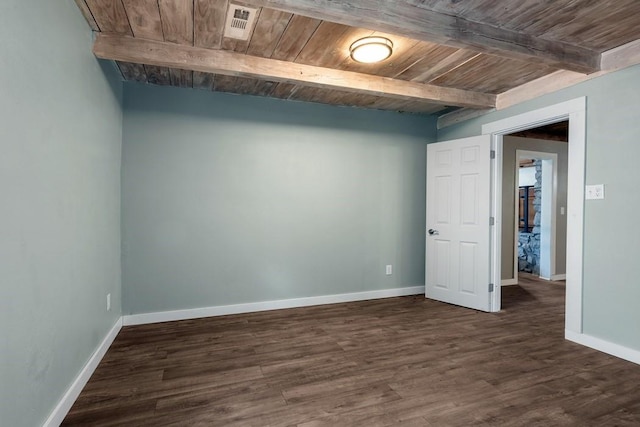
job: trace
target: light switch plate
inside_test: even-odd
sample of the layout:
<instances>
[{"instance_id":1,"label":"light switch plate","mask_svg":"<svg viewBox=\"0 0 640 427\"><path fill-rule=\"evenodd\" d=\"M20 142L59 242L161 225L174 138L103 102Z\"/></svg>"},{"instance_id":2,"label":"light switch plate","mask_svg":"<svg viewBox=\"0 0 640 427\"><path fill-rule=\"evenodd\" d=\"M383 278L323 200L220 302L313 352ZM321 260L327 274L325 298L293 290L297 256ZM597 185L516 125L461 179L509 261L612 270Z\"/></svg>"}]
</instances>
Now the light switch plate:
<instances>
[{"instance_id":1,"label":"light switch plate","mask_svg":"<svg viewBox=\"0 0 640 427\"><path fill-rule=\"evenodd\" d=\"M599 184L595 185L586 185L585 190L585 197L587 200L604 199L604 185L602 184Z\"/></svg>"}]
</instances>

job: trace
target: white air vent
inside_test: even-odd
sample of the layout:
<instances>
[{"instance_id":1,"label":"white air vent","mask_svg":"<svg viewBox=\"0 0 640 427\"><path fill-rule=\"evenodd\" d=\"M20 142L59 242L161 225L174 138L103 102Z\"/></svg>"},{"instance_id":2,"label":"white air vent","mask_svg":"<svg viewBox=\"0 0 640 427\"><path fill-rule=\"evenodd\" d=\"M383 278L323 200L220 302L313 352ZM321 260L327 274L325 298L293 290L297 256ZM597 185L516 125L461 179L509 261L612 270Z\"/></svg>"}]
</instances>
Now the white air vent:
<instances>
[{"instance_id":1,"label":"white air vent","mask_svg":"<svg viewBox=\"0 0 640 427\"><path fill-rule=\"evenodd\" d=\"M255 20L257 9L249 8L237 5L231 4L229 6L225 27L224 34L225 37L243 40L247 40L251 33Z\"/></svg>"}]
</instances>

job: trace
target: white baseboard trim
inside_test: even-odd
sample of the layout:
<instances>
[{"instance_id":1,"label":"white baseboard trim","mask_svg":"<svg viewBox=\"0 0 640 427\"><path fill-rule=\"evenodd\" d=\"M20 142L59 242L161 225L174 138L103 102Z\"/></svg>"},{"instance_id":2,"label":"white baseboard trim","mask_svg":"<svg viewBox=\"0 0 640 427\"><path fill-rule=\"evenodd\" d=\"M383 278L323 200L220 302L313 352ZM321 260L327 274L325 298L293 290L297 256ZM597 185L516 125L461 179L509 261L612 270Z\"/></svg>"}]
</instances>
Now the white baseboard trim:
<instances>
[{"instance_id":1,"label":"white baseboard trim","mask_svg":"<svg viewBox=\"0 0 640 427\"><path fill-rule=\"evenodd\" d=\"M78 397L93 373L111 345L122 327L122 317L120 317L102 341L66 392L43 425L43 427L58 427L62 422Z\"/></svg>"},{"instance_id":2,"label":"white baseboard trim","mask_svg":"<svg viewBox=\"0 0 640 427\"><path fill-rule=\"evenodd\" d=\"M553 281L557 281L566 280L566 274L555 274L557 275L552 275L550 280Z\"/></svg>"},{"instance_id":3,"label":"white baseboard trim","mask_svg":"<svg viewBox=\"0 0 640 427\"><path fill-rule=\"evenodd\" d=\"M626 347L585 334L581 334L565 329L565 338L571 341L623 359L640 365L640 351Z\"/></svg>"},{"instance_id":4,"label":"white baseboard trim","mask_svg":"<svg viewBox=\"0 0 640 427\"><path fill-rule=\"evenodd\" d=\"M515 278L511 279L505 279L501 280L501 286L507 286L518 285L518 280Z\"/></svg>"},{"instance_id":5,"label":"white baseboard trim","mask_svg":"<svg viewBox=\"0 0 640 427\"><path fill-rule=\"evenodd\" d=\"M273 310L339 303L413 295L425 294L425 286L412 286L414 287L397 288L353 293L280 300L252 303L208 307L170 311L125 315L123 317L123 326L146 324L190 319Z\"/></svg>"}]
</instances>

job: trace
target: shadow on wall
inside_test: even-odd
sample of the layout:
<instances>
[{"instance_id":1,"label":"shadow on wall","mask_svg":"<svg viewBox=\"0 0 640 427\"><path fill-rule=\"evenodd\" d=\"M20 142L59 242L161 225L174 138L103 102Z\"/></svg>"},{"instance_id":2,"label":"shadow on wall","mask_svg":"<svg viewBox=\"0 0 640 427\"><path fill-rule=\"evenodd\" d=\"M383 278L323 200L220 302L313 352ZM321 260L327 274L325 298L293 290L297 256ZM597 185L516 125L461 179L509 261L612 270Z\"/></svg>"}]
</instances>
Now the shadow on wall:
<instances>
[{"instance_id":1,"label":"shadow on wall","mask_svg":"<svg viewBox=\"0 0 640 427\"><path fill-rule=\"evenodd\" d=\"M121 107L123 103L122 94L122 81L118 78L120 75L120 71L116 65L111 61L96 59L114 96L118 101Z\"/></svg>"},{"instance_id":2,"label":"shadow on wall","mask_svg":"<svg viewBox=\"0 0 640 427\"><path fill-rule=\"evenodd\" d=\"M125 107L131 113L140 107L135 101L136 93L144 91L145 102L143 108L145 113L152 111L159 114L164 112L187 117L214 117L219 120L238 121L238 134L242 134L243 127L267 123L279 125L325 128L329 127L334 131L339 130L388 134L392 136L425 134L425 140L435 127L436 117L431 115L424 115L328 105L263 97L215 92L195 89L188 89L163 86L150 86L125 81ZM425 119L422 121L416 120L417 116Z\"/></svg>"}]
</instances>

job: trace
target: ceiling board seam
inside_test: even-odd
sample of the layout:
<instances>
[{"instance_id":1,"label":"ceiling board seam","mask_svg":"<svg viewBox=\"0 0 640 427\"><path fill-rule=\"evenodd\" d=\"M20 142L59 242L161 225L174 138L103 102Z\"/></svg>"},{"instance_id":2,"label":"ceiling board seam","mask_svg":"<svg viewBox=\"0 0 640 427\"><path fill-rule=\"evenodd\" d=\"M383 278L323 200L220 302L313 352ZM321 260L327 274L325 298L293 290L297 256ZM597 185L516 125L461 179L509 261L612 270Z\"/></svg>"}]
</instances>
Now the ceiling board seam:
<instances>
[{"instance_id":1,"label":"ceiling board seam","mask_svg":"<svg viewBox=\"0 0 640 427\"><path fill-rule=\"evenodd\" d=\"M255 33L255 30L258 26L260 22L260 19L262 15L262 8L259 9L260 12L256 18L255 18L253 26L253 31L252 33L247 40L247 49L245 53L250 51L251 47L254 42L254 38L253 37Z\"/></svg>"},{"instance_id":2,"label":"ceiling board seam","mask_svg":"<svg viewBox=\"0 0 640 427\"><path fill-rule=\"evenodd\" d=\"M160 0L156 0L156 3L158 7L158 11L160 18L160 28L162 33L162 37L165 42L166 40L164 29L164 26L162 9L160 5Z\"/></svg>"},{"instance_id":3,"label":"ceiling board seam","mask_svg":"<svg viewBox=\"0 0 640 427\"><path fill-rule=\"evenodd\" d=\"M269 56L270 59L273 55L273 54L277 49L286 32L289 27L294 16L294 14L290 14L292 15L290 16L286 26L285 27L285 28L280 35L276 44Z\"/></svg>"},{"instance_id":4,"label":"ceiling board seam","mask_svg":"<svg viewBox=\"0 0 640 427\"><path fill-rule=\"evenodd\" d=\"M463 66L476 59L481 55L479 52L478 54L473 56L467 60L466 60L455 66L454 67L442 72L431 78L426 82L431 83L440 78L443 77L452 72Z\"/></svg>"},{"instance_id":5,"label":"ceiling board seam","mask_svg":"<svg viewBox=\"0 0 640 427\"><path fill-rule=\"evenodd\" d=\"M103 31L102 30L91 9L86 2L86 0L76 0L82 2L85 6L86 11L88 12L90 16L98 31L99 32ZM89 23L90 25L91 27L91 23Z\"/></svg>"},{"instance_id":6,"label":"ceiling board seam","mask_svg":"<svg viewBox=\"0 0 640 427\"><path fill-rule=\"evenodd\" d=\"M414 66L420 62L424 60L424 57L420 57L412 63L399 72L393 75L393 78L397 78L400 75L407 71ZM415 43L412 46L407 49L407 52L409 52L417 47L420 43L420 41L416 40L415 39Z\"/></svg>"},{"instance_id":7,"label":"ceiling board seam","mask_svg":"<svg viewBox=\"0 0 640 427\"><path fill-rule=\"evenodd\" d=\"M192 41L191 45L194 46L195 46L195 8L196 6L195 1L197 0L192 0L192 6L191 10L192 14L191 18L192 22L192 35L191 39Z\"/></svg>"},{"instance_id":8,"label":"ceiling board seam","mask_svg":"<svg viewBox=\"0 0 640 427\"><path fill-rule=\"evenodd\" d=\"M300 50L296 55L296 57L290 62L297 62L298 59L300 55L304 50L309 43L310 41L315 35L318 31L323 22L325 22L324 20L320 20L319 24L318 25L314 30Z\"/></svg>"},{"instance_id":9,"label":"ceiling board seam","mask_svg":"<svg viewBox=\"0 0 640 427\"><path fill-rule=\"evenodd\" d=\"M131 21L128 14L127 9L124 4L124 0L120 0L120 3L121 5L128 23L130 31L133 36L135 36L134 32L133 31L133 26L131 25Z\"/></svg>"},{"instance_id":10,"label":"ceiling board seam","mask_svg":"<svg viewBox=\"0 0 640 427\"><path fill-rule=\"evenodd\" d=\"M247 52L252 39L253 39L257 25L261 17L263 8L261 7L257 9L256 16L253 26L251 30L251 34L249 35L248 42L246 46L246 48L243 53L246 54L246 51Z\"/></svg>"}]
</instances>

